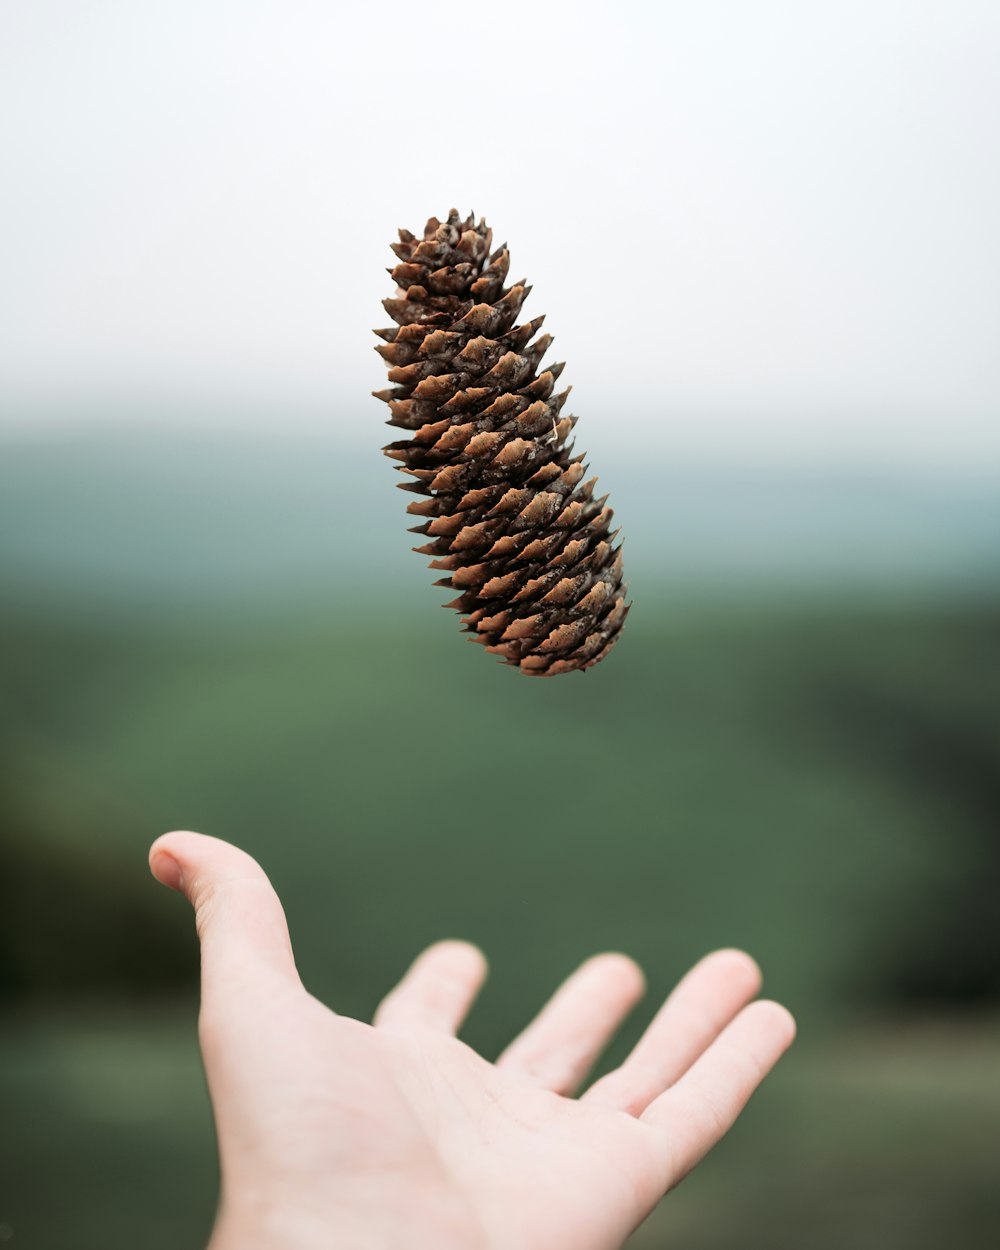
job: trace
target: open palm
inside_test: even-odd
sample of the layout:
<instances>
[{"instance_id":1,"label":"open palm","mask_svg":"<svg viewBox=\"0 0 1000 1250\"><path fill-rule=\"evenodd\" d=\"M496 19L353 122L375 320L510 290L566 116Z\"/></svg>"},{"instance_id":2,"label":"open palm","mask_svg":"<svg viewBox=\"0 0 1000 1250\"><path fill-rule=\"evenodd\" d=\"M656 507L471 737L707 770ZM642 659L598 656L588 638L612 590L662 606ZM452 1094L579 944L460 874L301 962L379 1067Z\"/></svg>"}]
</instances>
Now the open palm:
<instances>
[{"instance_id":1,"label":"open palm","mask_svg":"<svg viewBox=\"0 0 1000 1250\"><path fill-rule=\"evenodd\" d=\"M485 962L474 946L443 942L424 952L377 1010L373 1026L339 1016L308 994L297 977L281 905L259 865L234 846L196 834L178 833L159 839L150 853L154 874L183 891L195 906L203 954L201 1039L219 1139L224 1193L212 1250L266 1247L457 1247L493 1250L606 1250L620 1245L663 1196L727 1130L759 1083L793 1038L794 1025L783 1007L753 1000L761 982L755 963L738 951L720 951L701 961L678 985L622 1066L573 1098L601 1050L643 992L642 974L622 955L599 955L580 967L494 1064L484 1059L454 1036L485 977Z\"/></svg>"}]
</instances>

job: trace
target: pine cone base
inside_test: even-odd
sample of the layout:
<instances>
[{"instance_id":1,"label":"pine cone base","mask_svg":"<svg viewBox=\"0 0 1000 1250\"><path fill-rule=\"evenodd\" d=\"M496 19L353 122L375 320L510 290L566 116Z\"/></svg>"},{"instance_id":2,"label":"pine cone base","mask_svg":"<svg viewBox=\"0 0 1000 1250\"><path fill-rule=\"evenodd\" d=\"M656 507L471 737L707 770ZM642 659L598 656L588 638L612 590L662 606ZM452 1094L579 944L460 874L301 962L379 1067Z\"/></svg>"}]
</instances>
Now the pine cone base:
<instances>
[{"instance_id":1,"label":"pine cone base","mask_svg":"<svg viewBox=\"0 0 1000 1250\"><path fill-rule=\"evenodd\" d=\"M399 263L389 271L399 290L382 304L396 325L375 331L392 386L374 394L389 405L389 424L411 433L383 450L410 480L399 485L418 496L406 510L422 521L411 530L427 539L415 551L433 557L430 567L445 574L436 584L457 590L457 597L445 606L458 610L472 638L528 675L548 676L593 667L614 647L627 616L621 554L606 497L595 497L596 478L586 479L586 466L569 439L577 418L562 413L570 389L555 393L563 364L541 365L552 336L538 333L545 318L515 324L530 289L523 281L505 285L510 260L506 245L492 251L492 230L471 215L462 222L454 209L443 223L432 216L421 239L403 229L392 246Z\"/></svg>"}]
</instances>

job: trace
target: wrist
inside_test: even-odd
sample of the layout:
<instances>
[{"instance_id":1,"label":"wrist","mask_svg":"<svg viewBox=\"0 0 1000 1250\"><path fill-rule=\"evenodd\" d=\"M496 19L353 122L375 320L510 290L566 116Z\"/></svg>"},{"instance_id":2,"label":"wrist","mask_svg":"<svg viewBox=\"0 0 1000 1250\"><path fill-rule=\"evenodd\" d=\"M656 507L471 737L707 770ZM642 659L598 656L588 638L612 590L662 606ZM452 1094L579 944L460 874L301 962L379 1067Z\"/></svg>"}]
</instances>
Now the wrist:
<instances>
[{"instance_id":1,"label":"wrist","mask_svg":"<svg viewBox=\"0 0 1000 1250\"><path fill-rule=\"evenodd\" d=\"M207 1250L397 1250L404 1245L409 1250L488 1250L485 1236L469 1209L449 1194L434 1193L431 1189L415 1190L405 1202L396 1191L388 1195L384 1183L373 1183L369 1195L354 1193L345 1202L325 1201L319 1209L313 1203L289 1197L281 1200L242 1202L237 1210L224 1200Z\"/></svg>"}]
</instances>

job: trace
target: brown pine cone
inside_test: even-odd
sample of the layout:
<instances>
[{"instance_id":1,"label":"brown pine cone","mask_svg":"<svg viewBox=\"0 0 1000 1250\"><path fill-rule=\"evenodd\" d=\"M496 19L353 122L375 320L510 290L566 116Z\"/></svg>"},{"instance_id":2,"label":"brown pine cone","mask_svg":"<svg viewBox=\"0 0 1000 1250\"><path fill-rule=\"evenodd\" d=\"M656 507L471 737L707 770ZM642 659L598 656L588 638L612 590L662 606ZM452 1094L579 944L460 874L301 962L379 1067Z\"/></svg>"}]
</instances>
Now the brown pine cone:
<instances>
[{"instance_id":1,"label":"brown pine cone","mask_svg":"<svg viewBox=\"0 0 1000 1250\"><path fill-rule=\"evenodd\" d=\"M435 557L429 566L447 573L438 583L461 592L449 605L464 614L464 626L488 649L529 675L552 675L590 667L605 657L617 639L627 614L621 552L604 498L594 499L595 478L583 481L586 467L567 439L577 418L560 415L570 390L552 393L563 364L539 368L552 336L534 337L545 318L514 324L529 289L523 282L504 287L510 259L505 245L490 253L492 231L471 215L462 223L454 208L445 223L431 217L420 240L404 229L392 247L400 262L390 271L400 290L382 303L397 325L374 332L385 342L375 348L388 363L391 388L374 393L390 406L390 424L414 433L384 449L414 481L401 487L425 497L409 503L407 511L427 520L413 530L429 540L414 550Z\"/></svg>"}]
</instances>

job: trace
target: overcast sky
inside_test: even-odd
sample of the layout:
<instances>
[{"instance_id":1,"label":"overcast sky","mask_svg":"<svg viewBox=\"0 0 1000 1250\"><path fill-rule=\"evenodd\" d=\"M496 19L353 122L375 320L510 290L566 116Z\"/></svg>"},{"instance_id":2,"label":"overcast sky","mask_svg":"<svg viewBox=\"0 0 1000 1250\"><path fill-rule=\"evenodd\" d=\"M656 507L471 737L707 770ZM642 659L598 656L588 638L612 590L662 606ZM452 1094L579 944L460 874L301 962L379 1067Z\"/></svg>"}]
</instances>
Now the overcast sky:
<instances>
[{"instance_id":1,"label":"overcast sky","mask_svg":"<svg viewBox=\"0 0 1000 1250\"><path fill-rule=\"evenodd\" d=\"M309 3L305 2L0 2L0 392L5 422L87 420L118 405L166 412L179 423L252 410L254 422L355 427L373 413L366 393L383 382L369 327L383 323L393 231L455 206L483 213L512 248L513 274L535 284L527 312L546 313L593 450L632 437L683 453L980 468L1000 459L1000 6L990 0L682 3Z\"/></svg>"}]
</instances>

